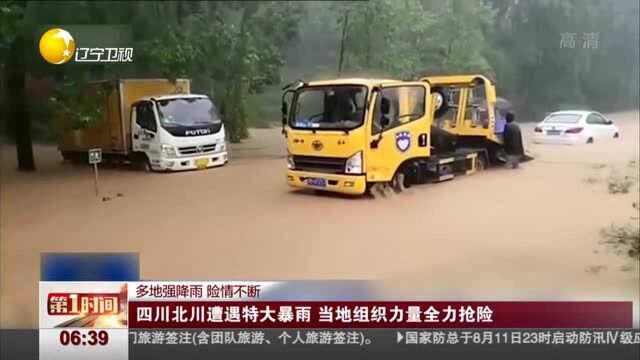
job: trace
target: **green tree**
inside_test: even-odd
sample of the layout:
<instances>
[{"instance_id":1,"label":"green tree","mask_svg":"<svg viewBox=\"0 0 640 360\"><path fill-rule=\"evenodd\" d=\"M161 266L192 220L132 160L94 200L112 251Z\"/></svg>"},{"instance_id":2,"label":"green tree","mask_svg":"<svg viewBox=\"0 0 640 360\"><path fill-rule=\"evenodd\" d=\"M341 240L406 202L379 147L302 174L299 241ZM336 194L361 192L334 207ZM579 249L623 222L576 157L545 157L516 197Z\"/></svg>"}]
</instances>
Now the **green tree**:
<instances>
[{"instance_id":1,"label":"green tree","mask_svg":"<svg viewBox=\"0 0 640 360\"><path fill-rule=\"evenodd\" d=\"M2 28L3 34L3 40L1 45L8 44L8 51L3 60L7 64L3 66L7 75L8 100L6 105L8 118L13 124L14 136L17 152L18 169L22 171L35 171L35 163L33 155L31 132L31 124L27 102L26 85L26 79L27 69L26 64L27 50L32 40L27 29L29 25L24 16L25 2L7 2L0 7L5 23Z\"/></svg>"},{"instance_id":2,"label":"green tree","mask_svg":"<svg viewBox=\"0 0 640 360\"><path fill-rule=\"evenodd\" d=\"M336 3L333 8L339 30L345 30L344 48L345 66L349 71L359 73L371 73L402 78L412 78L426 73L491 72L491 68L484 56L483 51L486 46L483 30L488 27L492 14L488 7L481 1L447 0L443 1L397 0L374 0L367 2L354 2ZM345 25L348 13L352 14Z\"/></svg>"},{"instance_id":3,"label":"green tree","mask_svg":"<svg viewBox=\"0 0 640 360\"><path fill-rule=\"evenodd\" d=\"M519 108L532 117L538 118L545 112L556 110L562 107L586 107L606 111L629 107L637 108L638 92L638 2L634 0L621 0L614 3L598 0L570 0L512 1L495 0L489 2L498 15L490 35L491 43L495 50L490 57L496 71L499 89L513 97ZM599 37L596 48L584 48L584 35L594 32ZM575 47L561 47L562 34L572 34L575 41Z\"/></svg>"},{"instance_id":4,"label":"green tree","mask_svg":"<svg viewBox=\"0 0 640 360\"><path fill-rule=\"evenodd\" d=\"M144 62L167 77L185 76L196 79L196 87L215 93L224 105L224 116L229 139L235 143L248 136L246 123L247 113L246 100L249 94L262 91L264 86L280 82L280 69L283 64L281 53L283 47L297 35L297 26L301 13L301 6L295 2L274 2L238 1L234 2L193 3L190 9L197 10L187 14L179 30L171 26L159 37L148 41L144 46Z\"/></svg>"}]
</instances>

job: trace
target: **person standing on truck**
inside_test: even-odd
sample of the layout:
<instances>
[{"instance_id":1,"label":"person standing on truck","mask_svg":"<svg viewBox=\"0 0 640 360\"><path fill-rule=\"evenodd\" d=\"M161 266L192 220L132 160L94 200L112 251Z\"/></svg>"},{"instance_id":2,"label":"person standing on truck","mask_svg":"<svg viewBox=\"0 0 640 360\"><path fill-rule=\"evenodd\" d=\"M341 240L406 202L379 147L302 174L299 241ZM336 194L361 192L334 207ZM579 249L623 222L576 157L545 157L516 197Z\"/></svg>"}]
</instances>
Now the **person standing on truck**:
<instances>
[{"instance_id":1,"label":"person standing on truck","mask_svg":"<svg viewBox=\"0 0 640 360\"><path fill-rule=\"evenodd\" d=\"M523 144L521 131L518 125L514 121L515 115L508 111L505 116L506 122L503 133L504 141L504 147L506 154L507 162L506 160L507 167L514 169L519 167L519 163L524 153L524 149Z\"/></svg>"}]
</instances>

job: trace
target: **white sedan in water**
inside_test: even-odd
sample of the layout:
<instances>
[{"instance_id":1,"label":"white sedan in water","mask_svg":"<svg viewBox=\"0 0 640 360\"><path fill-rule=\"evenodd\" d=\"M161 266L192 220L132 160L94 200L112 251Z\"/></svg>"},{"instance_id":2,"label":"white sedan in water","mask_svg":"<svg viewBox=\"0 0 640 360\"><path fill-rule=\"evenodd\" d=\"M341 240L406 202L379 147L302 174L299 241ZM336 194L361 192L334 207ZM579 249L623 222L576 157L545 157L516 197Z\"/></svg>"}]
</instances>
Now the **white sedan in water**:
<instances>
[{"instance_id":1,"label":"white sedan in water","mask_svg":"<svg viewBox=\"0 0 640 360\"><path fill-rule=\"evenodd\" d=\"M560 111L551 113L541 122L535 127L533 139L533 143L546 144L568 144L591 143L607 139L619 138L619 129L612 121L607 119L601 113L590 111Z\"/></svg>"}]
</instances>

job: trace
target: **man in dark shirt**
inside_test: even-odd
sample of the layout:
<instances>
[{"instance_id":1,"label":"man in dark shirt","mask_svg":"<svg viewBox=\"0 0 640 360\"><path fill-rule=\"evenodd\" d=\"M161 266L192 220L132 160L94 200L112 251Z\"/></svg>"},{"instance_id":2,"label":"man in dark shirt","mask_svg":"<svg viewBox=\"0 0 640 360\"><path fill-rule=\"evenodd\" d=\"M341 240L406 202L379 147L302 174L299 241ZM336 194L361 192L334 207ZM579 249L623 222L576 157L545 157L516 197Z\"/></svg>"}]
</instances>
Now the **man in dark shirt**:
<instances>
[{"instance_id":1,"label":"man in dark shirt","mask_svg":"<svg viewBox=\"0 0 640 360\"><path fill-rule=\"evenodd\" d=\"M505 116L506 122L503 133L504 141L504 147L507 157L507 167L514 168L512 169L518 168L520 160L524 153L521 131L519 127L514 121L514 114L508 111Z\"/></svg>"}]
</instances>

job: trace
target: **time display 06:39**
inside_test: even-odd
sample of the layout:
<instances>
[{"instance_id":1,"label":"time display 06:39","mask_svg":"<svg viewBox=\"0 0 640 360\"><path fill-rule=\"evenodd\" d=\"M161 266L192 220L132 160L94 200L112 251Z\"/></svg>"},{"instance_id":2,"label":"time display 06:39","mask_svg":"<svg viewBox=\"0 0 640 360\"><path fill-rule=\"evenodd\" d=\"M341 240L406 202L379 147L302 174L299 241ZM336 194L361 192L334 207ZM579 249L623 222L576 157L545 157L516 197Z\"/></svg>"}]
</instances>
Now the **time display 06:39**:
<instances>
[{"instance_id":1,"label":"time display 06:39","mask_svg":"<svg viewBox=\"0 0 640 360\"><path fill-rule=\"evenodd\" d=\"M100 331L92 330L86 332L77 330L71 331L64 330L60 332L59 340L61 344L65 346L69 345L78 346L94 346L98 345L102 346L107 345L109 340L109 336L107 332L103 330Z\"/></svg>"}]
</instances>

